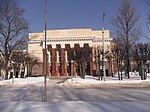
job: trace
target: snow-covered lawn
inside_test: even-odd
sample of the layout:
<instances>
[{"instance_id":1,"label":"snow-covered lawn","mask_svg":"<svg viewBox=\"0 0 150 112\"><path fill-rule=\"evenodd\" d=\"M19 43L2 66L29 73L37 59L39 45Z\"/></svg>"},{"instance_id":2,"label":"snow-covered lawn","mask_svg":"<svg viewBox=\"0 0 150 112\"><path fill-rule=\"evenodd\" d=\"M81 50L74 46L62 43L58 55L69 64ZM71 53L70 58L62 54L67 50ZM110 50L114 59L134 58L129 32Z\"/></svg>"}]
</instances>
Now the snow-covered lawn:
<instances>
[{"instance_id":1,"label":"snow-covered lawn","mask_svg":"<svg viewBox=\"0 0 150 112\"><path fill-rule=\"evenodd\" d=\"M107 87L105 86L110 87L116 87L114 86L119 87L119 86L126 87L143 87L143 86L145 87L150 86L150 79L148 76L147 80L141 80L139 76L131 76L131 78L130 79L124 78L122 79L124 80L118 80L118 77L106 77L106 80L104 81L97 80L99 79L96 77L88 76L87 75L85 79L81 79L80 77L72 78L65 81L64 83L60 84L61 86L70 87L84 88L85 87Z\"/></svg>"},{"instance_id":2,"label":"snow-covered lawn","mask_svg":"<svg viewBox=\"0 0 150 112\"><path fill-rule=\"evenodd\" d=\"M47 90L48 102L46 103L41 102L41 92L39 87L34 87L43 84L44 78L45 77L29 77L25 79L17 78L14 79L14 83L12 84L12 79L8 80L4 80L0 81L0 85L15 85L13 87L11 86L2 86L1 88L0 103L0 110L3 112L79 112L77 111L84 112L149 112L150 102L149 88L144 89L142 88L141 90L137 89L111 89L76 89L70 89L62 87L49 87L49 85L57 84L57 80L56 82L51 79L49 79L48 84L49 84ZM115 77L106 77L106 81L101 81L97 80L97 77L86 76L86 79L82 79L78 77L74 78L71 78L67 80L63 83L58 84L59 86L78 87L96 87L109 86L109 87L114 85L116 87L119 85L131 85L135 86L140 85L145 85L143 86L150 84L150 80L148 77L148 79L144 81L140 80L140 77L133 77L132 76L130 80L126 79L122 80L124 81L120 81ZM32 84L35 86L26 86L24 85L29 85ZM21 85L21 87L16 87L17 85Z\"/></svg>"},{"instance_id":3,"label":"snow-covered lawn","mask_svg":"<svg viewBox=\"0 0 150 112\"><path fill-rule=\"evenodd\" d=\"M101 81L97 79L99 78L91 76L86 76L86 78L85 79L81 79L80 77L71 78L66 80L66 81L59 84L57 84L54 80L50 79L47 78L48 82L48 86L49 85L53 86L54 85L66 87L75 87L79 88L92 87L120 87L118 86L125 87L143 87L143 86L145 87L150 86L150 77L147 78L147 80L141 80L140 77L141 76L131 75L130 79L128 79L124 77L123 80L118 80L118 78L117 76L113 77L106 77L106 81ZM0 85L11 85L16 86L31 85L31 84L36 86L40 86L42 85L44 81L44 77L28 77L26 78L17 78L6 80L2 80L0 81ZM51 83L55 82L54 83L54 84Z\"/></svg>"},{"instance_id":4,"label":"snow-covered lawn","mask_svg":"<svg viewBox=\"0 0 150 112\"><path fill-rule=\"evenodd\" d=\"M0 85L25 85L36 84L40 83L44 81L44 77L28 77L26 78L17 78L6 80L2 80L0 81ZM47 80L49 80L48 77Z\"/></svg>"}]
</instances>

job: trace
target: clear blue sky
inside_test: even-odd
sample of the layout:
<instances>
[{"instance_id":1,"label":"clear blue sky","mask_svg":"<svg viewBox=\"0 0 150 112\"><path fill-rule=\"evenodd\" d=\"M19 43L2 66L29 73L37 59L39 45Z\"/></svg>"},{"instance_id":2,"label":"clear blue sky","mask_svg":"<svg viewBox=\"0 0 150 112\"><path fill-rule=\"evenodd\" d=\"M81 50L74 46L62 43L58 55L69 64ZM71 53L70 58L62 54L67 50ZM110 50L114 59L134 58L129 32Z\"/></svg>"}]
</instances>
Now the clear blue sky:
<instances>
[{"instance_id":1,"label":"clear blue sky","mask_svg":"<svg viewBox=\"0 0 150 112\"><path fill-rule=\"evenodd\" d=\"M102 28L102 12L106 12L105 20L104 25L106 30L107 29L112 30L111 27L110 21L112 16L116 13L119 7L121 0L47 0L48 2L47 6L48 6L47 29L61 29L80 28L103 29ZM24 17L26 18L29 23L29 27L31 32L40 32L44 30L44 1L46 0L17 0L18 3L21 8L25 9ZM146 26L148 11L150 11L150 7L148 6L149 0L131 0L133 4L137 9L138 12L141 16L140 21L145 34L149 34Z\"/></svg>"}]
</instances>

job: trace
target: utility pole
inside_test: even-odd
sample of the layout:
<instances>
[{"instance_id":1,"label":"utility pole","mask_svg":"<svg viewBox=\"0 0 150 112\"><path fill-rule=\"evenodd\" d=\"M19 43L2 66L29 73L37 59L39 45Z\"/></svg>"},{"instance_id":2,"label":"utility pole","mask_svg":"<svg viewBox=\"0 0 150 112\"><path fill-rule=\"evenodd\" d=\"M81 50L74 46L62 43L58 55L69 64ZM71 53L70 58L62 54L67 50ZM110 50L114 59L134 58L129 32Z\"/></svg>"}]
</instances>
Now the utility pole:
<instances>
[{"instance_id":1,"label":"utility pole","mask_svg":"<svg viewBox=\"0 0 150 112\"><path fill-rule=\"evenodd\" d=\"M47 79L46 81L47 75L47 42L46 44L47 39L46 41L47 35L47 20L46 22L47 18L47 0L45 0L45 14L44 12L45 16L45 21L44 19L45 23L45 46L44 53L45 57L44 55L45 60L44 58L45 63L44 74L45 75L44 80L44 97L43 101L46 102L47 102Z\"/></svg>"},{"instance_id":2,"label":"utility pole","mask_svg":"<svg viewBox=\"0 0 150 112\"><path fill-rule=\"evenodd\" d=\"M104 78L103 79L105 82L106 78L105 69L104 62L104 58L105 54L104 51L105 53L104 46L104 22L105 12L103 12L102 26L102 75Z\"/></svg>"}]
</instances>

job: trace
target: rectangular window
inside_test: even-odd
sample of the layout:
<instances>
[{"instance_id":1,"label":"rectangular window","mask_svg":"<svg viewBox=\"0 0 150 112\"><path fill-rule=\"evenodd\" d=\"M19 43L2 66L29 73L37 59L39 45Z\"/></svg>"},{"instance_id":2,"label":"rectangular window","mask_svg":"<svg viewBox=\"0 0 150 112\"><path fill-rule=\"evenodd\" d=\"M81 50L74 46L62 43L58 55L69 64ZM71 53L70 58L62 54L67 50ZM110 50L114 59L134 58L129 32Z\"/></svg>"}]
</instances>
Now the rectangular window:
<instances>
[{"instance_id":1,"label":"rectangular window","mask_svg":"<svg viewBox=\"0 0 150 112\"><path fill-rule=\"evenodd\" d=\"M66 50L65 53L66 62L68 62L68 55Z\"/></svg>"}]
</instances>

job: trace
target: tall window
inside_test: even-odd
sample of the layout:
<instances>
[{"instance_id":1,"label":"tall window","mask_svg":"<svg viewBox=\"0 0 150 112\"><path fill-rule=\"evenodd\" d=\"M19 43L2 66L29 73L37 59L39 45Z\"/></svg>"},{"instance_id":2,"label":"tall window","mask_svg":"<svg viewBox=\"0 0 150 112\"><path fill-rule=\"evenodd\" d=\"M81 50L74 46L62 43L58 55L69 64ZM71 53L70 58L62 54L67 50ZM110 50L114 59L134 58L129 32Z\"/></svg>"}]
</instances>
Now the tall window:
<instances>
[{"instance_id":1,"label":"tall window","mask_svg":"<svg viewBox=\"0 0 150 112\"><path fill-rule=\"evenodd\" d=\"M58 49L57 54L57 62L60 63L61 61L61 49Z\"/></svg>"},{"instance_id":2,"label":"tall window","mask_svg":"<svg viewBox=\"0 0 150 112\"><path fill-rule=\"evenodd\" d=\"M65 53L66 62L68 62L68 54L66 50Z\"/></svg>"}]
</instances>

